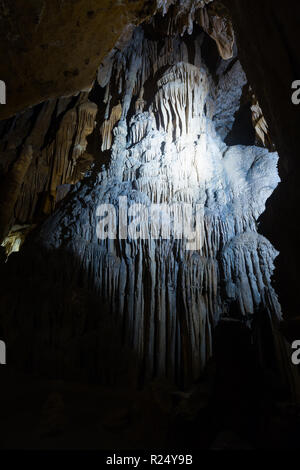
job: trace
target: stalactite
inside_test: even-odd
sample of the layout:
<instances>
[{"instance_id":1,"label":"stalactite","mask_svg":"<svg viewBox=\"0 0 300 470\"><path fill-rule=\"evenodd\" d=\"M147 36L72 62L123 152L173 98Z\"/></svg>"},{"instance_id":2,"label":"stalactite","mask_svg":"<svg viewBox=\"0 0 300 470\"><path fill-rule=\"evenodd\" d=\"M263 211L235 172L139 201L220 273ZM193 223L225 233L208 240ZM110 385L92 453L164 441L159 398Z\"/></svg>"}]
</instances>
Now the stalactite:
<instances>
[{"instance_id":1,"label":"stalactite","mask_svg":"<svg viewBox=\"0 0 300 470\"><path fill-rule=\"evenodd\" d=\"M116 124L120 119L122 114L122 107L120 103L112 109L109 119L104 121L101 128L102 143L101 150L103 151L108 150L111 148L112 142L112 131Z\"/></svg>"},{"instance_id":2,"label":"stalactite","mask_svg":"<svg viewBox=\"0 0 300 470\"><path fill-rule=\"evenodd\" d=\"M185 32L192 35L194 24L198 24L216 43L221 57L225 60L231 59L233 55L234 39L234 33L230 18L222 3L215 0L186 0L177 2L159 1L157 3L158 9L163 15L167 15L168 10L172 4L174 9L171 15L169 15L167 29L168 35L173 35L180 32L182 36Z\"/></svg>"},{"instance_id":3,"label":"stalactite","mask_svg":"<svg viewBox=\"0 0 300 470\"><path fill-rule=\"evenodd\" d=\"M21 188L32 160L33 154L33 150L30 144L27 143L21 154L7 175L6 183L2 189L3 194L1 198L0 211L0 240L3 240L8 234L13 218L13 210L15 205Z\"/></svg>"},{"instance_id":4,"label":"stalactite","mask_svg":"<svg viewBox=\"0 0 300 470\"><path fill-rule=\"evenodd\" d=\"M12 197L12 188L8 187L9 181L13 179L14 169L2 168L7 180L7 184L2 188L1 203L5 209L7 220L0 224L5 233L0 235L2 241L14 224L26 224L34 223L39 216L37 212L42 210L45 214L49 214L55 209L57 187L66 184L74 184L82 178L91 163L91 156L86 153L87 141L87 136L93 132L97 110L97 106L87 100L87 93L82 93L72 107L70 99L54 100L43 104L39 111L35 109L36 117L29 112L15 118L13 125L4 136L2 140L3 152L7 156L7 160L11 163L18 153L22 152L19 158L12 167L20 174L18 178L18 185ZM31 158L25 161L22 156L27 155L25 149L31 146ZM58 119L59 124L52 138L49 130L55 129L55 123ZM22 166L21 174L18 168ZM31 121L35 121L32 127ZM8 197L9 203L5 202ZM25 146L21 140L25 141Z\"/></svg>"},{"instance_id":5,"label":"stalactite","mask_svg":"<svg viewBox=\"0 0 300 470\"><path fill-rule=\"evenodd\" d=\"M261 109L257 99L253 93L252 98L252 106L251 106L253 126L254 126L257 136L259 142L269 149L273 149L273 146L268 126Z\"/></svg>"},{"instance_id":6,"label":"stalactite","mask_svg":"<svg viewBox=\"0 0 300 470\"><path fill-rule=\"evenodd\" d=\"M231 128L245 81L245 77L238 61L214 82L201 56L201 48L195 48L193 56L187 57L184 39L168 36L159 50L157 41L144 37L143 28L137 28L128 47L111 55L104 72L105 77L98 82L108 89L104 100L108 110L102 126L102 150L110 149L111 163L100 171L95 167L83 181L77 184L71 195L40 228L20 256L33 258L31 266L39 262L39 251L48 259L47 272L43 272L50 286L63 284L70 294L80 288L86 293L87 306L82 308L79 319L77 306L67 304L65 292L61 306L57 306L60 296L50 302L41 300L41 322L37 331L31 331L32 349L39 350L42 337L47 345L43 351L43 360L51 364L50 355L55 346L54 369L59 362L59 370L64 371L70 366L64 351L71 355L72 344L96 358L93 371L101 381L115 381L119 370L109 345L113 341L120 357L125 361L129 350L135 354L137 369L135 373L143 382L159 375L186 386L198 378L212 354L213 330L221 318L231 317L234 305L238 306L234 315L249 327L256 311L265 303L266 291L277 306L276 294L270 285L276 251L266 239L257 233L256 221L264 209L266 200L279 182L277 171L277 155L259 147L227 146L223 140ZM85 104L76 111L72 109L65 114L50 153L53 164L52 190L71 179L73 164L84 149L85 135L91 130L96 108ZM136 204L142 204L145 211L150 210L152 204L165 204L161 208L163 220L152 233L152 219L144 215L143 228L145 239L115 236L111 239L100 240L97 234L99 204L111 204L120 216L119 197L127 197L129 211ZM9 336L11 311L17 312L21 322L26 303L21 292L17 299L8 299L3 313L5 334ZM187 239L187 231L193 215L197 219L195 241ZM83 353L81 361L70 364L75 370L86 367ZM37 312L26 312L34 325ZM273 311L274 318L280 319L280 307ZM34 369L42 365L35 355ZM110 108L117 98L121 104ZM111 325L110 334L103 325ZM170 228L177 226L176 235Z\"/></svg>"}]
</instances>

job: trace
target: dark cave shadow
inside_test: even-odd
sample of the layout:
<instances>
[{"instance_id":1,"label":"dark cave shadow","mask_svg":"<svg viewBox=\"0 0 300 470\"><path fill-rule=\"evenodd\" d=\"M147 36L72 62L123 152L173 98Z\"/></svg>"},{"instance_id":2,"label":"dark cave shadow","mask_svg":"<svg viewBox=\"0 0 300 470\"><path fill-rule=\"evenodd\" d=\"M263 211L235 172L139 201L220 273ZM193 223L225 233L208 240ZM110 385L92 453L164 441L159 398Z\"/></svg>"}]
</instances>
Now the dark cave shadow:
<instances>
[{"instance_id":1,"label":"dark cave shadow","mask_svg":"<svg viewBox=\"0 0 300 470\"><path fill-rule=\"evenodd\" d=\"M84 382L101 383L109 385L123 384L130 385L136 374L137 358L135 354L124 341L122 325L116 315L112 314L109 304L96 294L96 286L92 286L87 274L82 267L82 261L63 247L58 250L48 250L35 244L26 243L20 253L13 253L1 267L2 287L0 323L1 332L6 339L10 364L18 370L31 374L60 379L84 380Z\"/></svg>"}]
</instances>

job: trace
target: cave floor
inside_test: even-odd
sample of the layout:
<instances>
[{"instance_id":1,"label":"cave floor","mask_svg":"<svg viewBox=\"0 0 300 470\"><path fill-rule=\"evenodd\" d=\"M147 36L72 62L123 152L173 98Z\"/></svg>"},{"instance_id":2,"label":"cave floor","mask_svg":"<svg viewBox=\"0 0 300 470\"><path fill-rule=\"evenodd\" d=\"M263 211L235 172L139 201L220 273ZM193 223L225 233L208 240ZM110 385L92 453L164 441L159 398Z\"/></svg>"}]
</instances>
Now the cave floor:
<instances>
[{"instance_id":1,"label":"cave floor","mask_svg":"<svg viewBox=\"0 0 300 470\"><path fill-rule=\"evenodd\" d=\"M19 375L7 370L4 375L6 380L2 380L1 393L0 418L1 423L0 434L1 447L8 449L127 449L158 447L165 441L168 428L168 415L157 406L151 402L149 395L126 389L119 389L63 381L43 380Z\"/></svg>"},{"instance_id":2,"label":"cave floor","mask_svg":"<svg viewBox=\"0 0 300 470\"><path fill-rule=\"evenodd\" d=\"M5 449L42 450L78 449L82 450L175 449L217 450L230 449L280 448L287 449L297 447L297 435L299 435L299 415L295 422L295 409L291 410L291 405L281 404L279 408L272 408L266 404L263 409L255 413L259 418L259 425L253 425L253 408L243 402L237 403L235 398L232 403L220 401L210 406L203 405L203 389L191 398L191 394L175 391L165 383L145 388L141 391L117 387L106 387L65 381L44 379L19 374L6 367L1 367L0 434L0 448ZM247 435L243 434L241 423L251 432ZM222 408L227 408L222 417Z\"/></svg>"}]
</instances>

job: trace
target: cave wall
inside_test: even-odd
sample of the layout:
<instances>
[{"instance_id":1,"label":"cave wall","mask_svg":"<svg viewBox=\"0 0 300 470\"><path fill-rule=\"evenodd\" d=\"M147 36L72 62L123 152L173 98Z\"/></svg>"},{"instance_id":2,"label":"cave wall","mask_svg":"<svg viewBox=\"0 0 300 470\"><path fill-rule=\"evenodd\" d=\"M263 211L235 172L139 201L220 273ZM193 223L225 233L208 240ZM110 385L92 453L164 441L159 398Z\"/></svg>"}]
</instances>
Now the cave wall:
<instances>
[{"instance_id":1,"label":"cave wall","mask_svg":"<svg viewBox=\"0 0 300 470\"><path fill-rule=\"evenodd\" d=\"M95 73L103 59L116 46L121 49L132 33L134 27L152 16L157 10L166 13L170 7L175 9L173 27L183 31L192 29L194 20L198 22L216 41L223 57L230 57L233 43L231 23L223 20L221 15L210 8L211 0L191 0L187 1L157 0L104 1L90 0L0 0L0 54L5 58L0 65L0 77L6 84L7 96L6 105L0 107L0 119L7 118L26 108L50 99L58 98L62 96L71 96L79 91L90 90L95 79Z\"/></svg>"},{"instance_id":2,"label":"cave wall","mask_svg":"<svg viewBox=\"0 0 300 470\"><path fill-rule=\"evenodd\" d=\"M47 215L54 210L59 199L65 195L64 184L77 183L92 160L86 152L86 138L89 133L95 133L94 120L100 101L94 106L87 105L90 110L82 128L79 123L80 105L87 100L88 92L84 91L75 97L55 99L65 94L71 95L85 88L91 88L100 61L110 52L99 68L98 81L105 88L109 80L111 67L117 53L123 54L135 24L150 16L156 8L166 15L156 25L158 35L167 33L171 38L178 31L191 34L196 23L215 41L219 52L225 60L234 56L234 38L231 19L235 30L240 60L253 90L253 121L262 143L273 150L273 141L280 155L279 170L281 182L267 203L267 209L260 221L260 232L269 239L280 253L275 262L276 268L273 285L279 294L285 320L298 315L297 274L298 256L294 249L298 242L297 211L299 195L297 178L298 172L297 138L299 123L299 109L291 103L291 82L299 77L299 59L297 53L297 22L299 5L295 2L284 5L278 1L251 2L230 0L209 2L160 2L156 5L137 2L119 5L111 1L109 13L105 15L105 29L101 23L104 11L90 3L91 8L86 12L81 2L66 2L62 5L55 2L33 2L24 5L1 2L2 47L10 52L6 61L1 62L1 76L8 84L8 106L1 106L2 117L7 117L24 108L49 98L54 98L1 124L1 174L4 184L1 189L1 239L17 224L7 243L9 252L21 224L25 227L40 222L39 214ZM229 61L232 77L226 79L226 64L220 67L213 98L218 107L218 86L220 107L225 101L225 109L219 109L221 125L218 129L218 112L213 117L219 137L224 140L234 123L240 100L239 96L230 97L226 85L235 89L238 82L237 62ZM112 131L120 119L132 117L132 89L123 90L124 95L116 100L117 93L108 87L102 114L99 145L109 155L114 138ZM284 326L286 336L292 341L299 330L297 318L289 325L288 320ZM182 61L198 66L200 61L193 63L183 47L180 52ZM136 111L142 112L144 105L144 94L139 94L136 101ZM22 269L18 274L11 268L6 267L17 283L21 283ZM53 273L50 268L44 273L48 284L52 284ZM68 149L64 148L65 132L71 138ZM136 87L141 93L146 73ZM28 14L22 30L17 25ZM62 41L60 35L69 36L73 41ZM63 25L56 29L58 13ZM91 33L91 38L83 37L82 31ZM107 33L113 22L115 26L111 34ZM59 232L66 236L68 231L64 228ZM216 71L209 70L214 81ZM19 263L13 257L9 264ZM132 138L127 128L126 139ZM78 151L73 153L75 140ZM95 173L88 176L94 182ZM273 272L271 262L268 277ZM85 309L80 299L80 311ZM116 25L116 17L120 18L120 24ZM228 119L222 123L226 111ZM235 252L235 245L227 249ZM70 287L71 299L75 291ZM82 295L89 297L84 288ZM128 170L127 179L133 177ZM167 12L172 12L171 22ZM78 286L78 278L73 284ZM178 130L175 125L175 138Z\"/></svg>"},{"instance_id":3,"label":"cave wall","mask_svg":"<svg viewBox=\"0 0 300 470\"><path fill-rule=\"evenodd\" d=\"M299 108L292 103L292 82L300 77L300 60L298 44L300 5L295 1L284 3L279 1L265 0L258 2L249 2L245 0L223 0L232 18L239 51L239 57L260 104L269 127L272 139L279 153L279 172L281 183L268 201L267 209L262 218L260 231L269 238L280 253L276 261L274 284L279 295L287 323L286 333L290 341L300 336L299 321L294 320L288 325L288 320L299 316L298 275L299 257L296 249L299 239L299 226L297 218L299 203L299 161L298 140L300 120Z\"/></svg>"},{"instance_id":4,"label":"cave wall","mask_svg":"<svg viewBox=\"0 0 300 470\"><path fill-rule=\"evenodd\" d=\"M156 2L139 0L120 2L116 1L78 0L18 0L10 1L2 0L0 6L1 56L6 59L0 62L0 78L5 81L7 88L7 104L0 109L0 118L6 118L28 107L52 98L58 98L62 96L71 96L79 91L90 89L95 78L95 72L102 60L117 43L127 37L133 26L154 13L156 6Z\"/></svg>"},{"instance_id":5,"label":"cave wall","mask_svg":"<svg viewBox=\"0 0 300 470\"><path fill-rule=\"evenodd\" d=\"M80 93L76 96L47 101L16 116L0 124L1 141L0 148L0 175L1 179L0 200L0 240L4 241L11 232L26 230L28 226L33 226L48 215L52 213L60 199L61 189L80 180L88 169L92 160L91 156L87 151L87 138L93 131L95 127L95 120L98 109L96 105L88 100L88 93Z\"/></svg>"},{"instance_id":6,"label":"cave wall","mask_svg":"<svg viewBox=\"0 0 300 470\"><path fill-rule=\"evenodd\" d=\"M2 269L5 277L1 316L1 330L11 345L13 363L22 369L67 377L93 378L108 383L130 380L141 383L159 375L186 387L198 378L212 354L213 330L220 320L236 321L251 329L257 311L264 311L275 338L274 355L281 360L286 353L276 333L281 311L271 280L276 252L268 240L257 233L257 219L264 209L266 200L278 184L277 155L262 147L234 145L229 147L223 142L233 126L246 81L245 75L236 57L225 61L220 59L212 75L201 54L206 33L199 32L181 37L173 32L155 40L156 25L152 24L135 30L131 42L121 51L115 48L99 71L98 82L104 93L92 93L98 108L104 108L103 119L94 135L98 147L110 155L108 166L101 167L101 160L97 161L81 182L77 183L51 216L29 238L19 255L11 255ZM151 203L176 204L183 231L183 238L168 237L160 231L152 240L128 239L99 240L97 209L100 203L112 204L118 213L118 197L128 197L129 207L142 202L148 209ZM190 219L180 218L186 204L191 204L193 216L198 214L196 245L188 250L184 229ZM145 233L151 229L147 220L144 226ZM70 151L60 146L60 152Z\"/></svg>"},{"instance_id":7,"label":"cave wall","mask_svg":"<svg viewBox=\"0 0 300 470\"><path fill-rule=\"evenodd\" d=\"M120 5L115 1L94 10L91 3L87 12L88 5L77 1L75 10L69 2L62 4L33 1L24 5L19 2L13 5L4 1L1 5L1 13L3 44L10 51L9 60L1 63L1 78L5 79L8 94L6 106L0 106L0 117L9 116L17 110L23 110L9 120L2 120L0 124L1 142L0 177L2 183L0 193L0 241L4 243L7 253L18 248L28 232L55 209L56 205L68 190L70 184L76 184L93 159L89 152L87 138L97 124L94 118L98 111L103 133L111 137L111 127L119 118L120 108L116 105L109 121L103 121L103 111L88 103L88 91L78 91L92 88L100 61L98 76L102 86L108 77L111 56L117 51L122 51L130 39L134 26L130 21L137 22L143 20L157 9L159 20L156 25L158 35L191 34L196 25L201 26L216 44L220 54L225 60L233 56L234 35L229 19L223 17L223 11L213 7L211 0L200 1L190 0L187 2L153 2L143 6L141 2ZM66 56L73 66L81 61L76 73L61 70L62 61L67 68ZM72 43L60 40L67 37L71 28ZM81 63L86 52L92 59L85 59L85 67ZM106 28L112 28L114 34L106 35ZM24 111L23 108L44 101ZM59 97L55 99L43 101L46 97ZM87 82L88 73L94 77ZM105 11L105 29L102 23ZM100 150L107 149L104 142ZM60 25L59 29L54 29L54 24ZM72 29L76 20L76 30ZM234 119L232 112L229 121ZM55 75L55 80L50 79Z\"/></svg>"}]
</instances>

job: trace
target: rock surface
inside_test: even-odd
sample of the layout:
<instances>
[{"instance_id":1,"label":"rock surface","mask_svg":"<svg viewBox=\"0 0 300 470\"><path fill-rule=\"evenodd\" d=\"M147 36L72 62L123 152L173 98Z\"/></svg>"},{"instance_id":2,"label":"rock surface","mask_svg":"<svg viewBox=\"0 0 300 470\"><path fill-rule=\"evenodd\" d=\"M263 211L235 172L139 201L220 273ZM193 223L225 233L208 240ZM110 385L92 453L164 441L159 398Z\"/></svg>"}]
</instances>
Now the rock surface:
<instances>
[{"instance_id":1,"label":"rock surface","mask_svg":"<svg viewBox=\"0 0 300 470\"><path fill-rule=\"evenodd\" d=\"M0 119L7 118L28 107L49 99L72 95L77 92L91 89L98 68L101 62L114 46L119 46L130 37L133 27L153 15L157 9L165 14L170 6L175 2L176 16L176 27L181 24L183 33L187 28L191 33L194 19L215 39L224 58L230 57L233 43L233 36L231 24L209 5L210 1L190 0L186 2L135 0L131 1L91 0L24 0L12 1L2 0L0 4L0 52L5 59L0 63L0 77L7 85L7 105L0 107Z\"/></svg>"},{"instance_id":2,"label":"rock surface","mask_svg":"<svg viewBox=\"0 0 300 470\"><path fill-rule=\"evenodd\" d=\"M141 27L135 30L132 40L123 51L115 50L98 81L107 88L104 94L106 131L98 134L98 145L110 150L110 163L100 170L96 164L83 181L74 187L67 199L30 239L18 257L10 257L5 269L19 287L17 298L11 295L11 282L7 287L1 314L3 331L13 344L14 355L13 360L16 365L39 371L47 365L48 372L64 376L90 375L105 383L127 380L144 382L156 377L165 377L182 385L188 385L198 378L212 353L213 330L221 318L232 318L250 327L258 310L265 310L271 328L276 331L282 313L270 281L276 252L268 240L257 233L257 219L264 209L266 200L278 184L277 155L259 147L227 146L223 140L231 128L245 81L241 66L237 63L215 82L201 56L201 37L194 36L194 55L188 54L186 39L176 36L166 37L162 43L147 37ZM143 209L150 209L150 204L162 204L164 225L155 227L155 237L149 220L145 218L129 232L129 236L99 240L98 204L111 204L119 214L119 197L127 197L130 211L137 204L143 204ZM42 277L44 293L33 307L30 294ZM176 205L170 216L171 223L176 222L180 236L169 235L167 207ZM197 219L195 244L185 233L192 216ZM278 359L285 354L279 339L274 352ZM12 326L12 311L16 312L20 330ZM184 211L187 204L192 208L187 217ZM227 74L227 83L235 83L234 91L226 83ZM147 239L138 239L139 230Z\"/></svg>"},{"instance_id":3,"label":"rock surface","mask_svg":"<svg viewBox=\"0 0 300 470\"><path fill-rule=\"evenodd\" d=\"M58 200L57 189L63 185L75 183L81 179L91 164L92 158L86 151L87 145L87 137L94 131L96 114L98 109L95 103L89 102L87 93L81 93L77 97L48 101L13 118L0 124L2 138L0 146L0 172L3 182L0 192L0 240L3 241L13 227L32 224L38 221L41 216L49 215L54 209Z\"/></svg>"},{"instance_id":4,"label":"rock surface","mask_svg":"<svg viewBox=\"0 0 300 470\"><path fill-rule=\"evenodd\" d=\"M138 0L126 1L69 0L65 1L55 0L26 0L10 1L2 0L0 6L0 17L1 25L0 32L1 55L6 59L1 61L0 76L7 84L7 105L0 108L0 118L11 116L21 110L50 98L73 95L79 91L91 88L100 62L122 36L127 34L128 28L131 24L137 24L155 12L155 2Z\"/></svg>"},{"instance_id":5,"label":"rock surface","mask_svg":"<svg viewBox=\"0 0 300 470\"><path fill-rule=\"evenodd\" d=\"M298 251L294 249L299 239L299 224L294 215L298 212L300 198L299 187L299 155L298 146L300 119L299 106L295 106L292 102L292 82L300 78L299 39L299 23L300 7L299 2L293 0L287 3L277 0L263 0L259 2L249 2L245 0L223 0L232 18L239 51L239 57L261 108L265 119L268 125L271 138L279 154L279 171L281 183L268 202L266 211L263 216L260 231L268 237L276 247L280 253L276 261L275 283L286 318L297 316L300 308L298 292L298 272L299 260Z\"/></svg>"}]
</instances>

